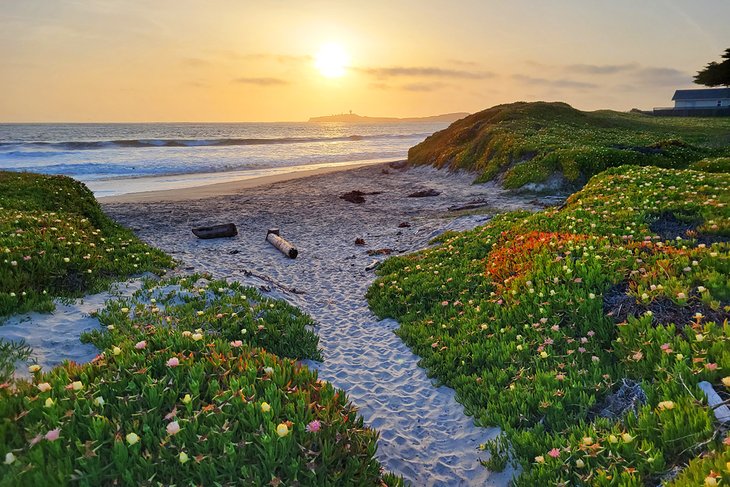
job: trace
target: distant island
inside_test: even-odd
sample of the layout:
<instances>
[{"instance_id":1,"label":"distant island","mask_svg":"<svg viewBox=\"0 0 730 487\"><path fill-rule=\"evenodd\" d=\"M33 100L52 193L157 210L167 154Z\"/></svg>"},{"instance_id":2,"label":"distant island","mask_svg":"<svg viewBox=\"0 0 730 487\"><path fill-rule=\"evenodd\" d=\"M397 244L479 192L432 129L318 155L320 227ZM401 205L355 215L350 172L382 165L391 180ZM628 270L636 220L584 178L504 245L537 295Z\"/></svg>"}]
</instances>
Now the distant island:
<instances>
[{"instance_id":1,"label":"distant island","mask_svg":"<svg viewBox=\"0 0 730 487\"><path fill-rule=\"evenodd\" d=\"M423 117L398 118L394 117L374 117L362 116L352 113L331 115L327 116L311 117L308 122L337 122L360 123L417 122L442 122L451 123L461 119L469 115L469 113L463 112L452 113Z\"/></svg>"}]
</instances>

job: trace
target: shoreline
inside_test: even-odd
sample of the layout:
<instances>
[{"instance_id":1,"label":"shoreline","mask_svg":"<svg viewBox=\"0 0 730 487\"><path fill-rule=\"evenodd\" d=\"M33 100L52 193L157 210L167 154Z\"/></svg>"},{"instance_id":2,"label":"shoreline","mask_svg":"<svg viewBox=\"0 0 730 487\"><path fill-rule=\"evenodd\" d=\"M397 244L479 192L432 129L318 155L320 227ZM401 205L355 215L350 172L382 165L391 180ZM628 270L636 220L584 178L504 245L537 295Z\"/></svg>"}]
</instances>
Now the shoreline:
<instances>
[{"instance_id":1,"label":"shoreline","mask_svg":"<svg viewBox=\"0 0 730 487\"><path fill-rule=\"evenodd\" d=\"M339 163L326 163L266 169L270 174L251 176L262 170L238 171L230 173L215 173L219 177L228 179L221 182L206 183L189 186L143 191L135 191L116 195L102 196L97 195L97 200L102 204L113 203L175 202L238 194L242 190L269 184L320 175L401 161L403 159L379 159ZM111 180L103 182L111 187L120 184L123 180ZM95 187L99 187L98 183L85 183L96 193ZM159 181L166 182L168 177L154 177ZM149 181L154 178L139 178ZM203 175L186 175L199 177Z\"/></svg>"}]
</instances>

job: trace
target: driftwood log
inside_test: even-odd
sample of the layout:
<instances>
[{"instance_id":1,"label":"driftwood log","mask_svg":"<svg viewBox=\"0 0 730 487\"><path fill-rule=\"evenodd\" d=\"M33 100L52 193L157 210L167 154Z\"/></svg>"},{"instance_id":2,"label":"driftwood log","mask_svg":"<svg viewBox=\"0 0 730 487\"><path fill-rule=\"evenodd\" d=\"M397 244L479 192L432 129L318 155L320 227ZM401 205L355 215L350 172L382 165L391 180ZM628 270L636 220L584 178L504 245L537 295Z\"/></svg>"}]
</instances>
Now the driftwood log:
<instances>
[{"instance_id":1,"label":"driftwood log","mask_svg":"<svg viewBox=\"0 0 730 487\"><path fill-rule=\"evenodd\" d=\"M268 230L266 240L270 243L276 248L291 259L295 259L298 255L298 251L296 247L286 240L281 237L280 233L278 228L273 228Z\"/></svg>"},{"instance_id":2,"label":"driftwood log","mask_svg":"<svg viewBox=\"0 0 730 487\"><path fill-rule=\"evenodd\" d=\"M724 403L722 399L709 382L703 381L698 384L700 388L706 396L708 401L708 404L713 411L718 421L723 424L730 421L730 408Z\"/></svg>"},{"instance_id":3,"label":"driftwood log","mask_svg":"<svg viewBox=\"0 0 730 487\"><path fill-rule=\"evenodd\" d=\"M204 239L231 237L236 236L238 232L234 223L229 223L225 224L203 227L192 228L193 234L199 238Z\"/></svg>"}]
</instances>

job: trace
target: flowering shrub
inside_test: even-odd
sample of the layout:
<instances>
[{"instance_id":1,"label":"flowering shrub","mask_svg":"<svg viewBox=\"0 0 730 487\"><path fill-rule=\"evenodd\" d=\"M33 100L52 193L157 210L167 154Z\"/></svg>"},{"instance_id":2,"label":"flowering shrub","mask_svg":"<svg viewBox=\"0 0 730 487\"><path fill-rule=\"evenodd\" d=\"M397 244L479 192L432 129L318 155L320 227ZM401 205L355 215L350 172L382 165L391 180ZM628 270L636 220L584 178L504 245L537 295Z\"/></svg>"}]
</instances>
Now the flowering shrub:
<instances>
[{"instance_id":1,"label":"flowering shrub","mask_svg":"<svg viewBox=\"0 0 730 487\"><path fill-rule=\"evenodd\" d=\"M375 457L377 433L366 426L348 402L345 393L318 379L315 371L269 352L296 357L319 358L316 336L306 328L312 321L289 305L262 298L255 290L221 281L207 281L194 276L147 285L131 299L112 302L98 316L106 328L85 335L102 350L93 362L85 365L67 364L47 372L31 366L32 380L7 383L0 386L0 472L0 485L148 485L152 484L207 485L402 485L402 480L383 473Z\"/></svg>"},{"instance_id":2,"label":"flowering shrub","mask_svg":"<svg viewBox=\"0 0 730 487\"><path fill-rule=\"evenodd\" d=\"M67 177L0 172L0 316L34 309L51 310L53 296L73 297L102 290L115 280L147 271L158 273L172 265L172 260L163 253L144 244L129 231L123 228L104 215L92 194L84 185Z\"/></svg>"},{"instance_id":3,"label":"flowering shrub","mask_svg":"<svg viewBox=\"0 0 730 487\"><path fill-rule=\"evenodd\" d=\"M717 119L649 117L639 114L605 111L581 112L564 103L528 103L521 102L498 106L473 114L430 136L426 140L410 149L408 158L411 163L472 170L480 173L479 181L498 179L505 187L516 188L529 183L541 183L558 174L571 185L581 185L592 176L608 168L627 164L681 169L688 168L718 172L727 167L730 156L726 136L730 128L730 120Z\"/></svg>"},{"instance_id":4,"label":"flowering shrub","mask_svg":"<svg viewBox=\"0 0 730 487\"><path fill-rule=\"evenodd\" d=\"M236 347L219 339L194 340L175 329L162 327L148 334L145 347L135 347L132 340L119 340L114 348L105 349L94 363L81 366L67 365L46 373L36 373L32 382L21 381L0 391L0 442L5 464L0 466L0 485L41 485L77 483L88 485L120 483L130 485L156 483L273 485L298 481L300 485L377 485L384 480L378 462L374 459L377 433L365 427L343 392L317 380L316 373L260 349L244 346ZM393 478L388 485L400 484Z\"/></svg>"},{"instance_id":5,"label":"flowering shrub","mask_svg":"<svg viewBox=\"0 0 730 487\"><path fill-rule=\"evenodd\" d=\"M423 358L422 364L442 382L455 389L459 400L479 424L502 426L505 436L481 446L493 455L486 464L500 468L509 460L521 467L515 485L642 485L656 483L665 473L708 451L722 456L727 448L697 383L707 380L726 398L730 384L730 280L730 244L726 243L730 222L730 175L636 167L621 167L607 170L570 198L564 209L499 215L477 230L440 237L438 245L412 255L391 258L378 269L380 276L367 293L370 305L378 315L397 318L401 325L397 333ZM638 382L647 397L616 418L605 409L624 378ZM691 230L673 220L662 228L656 223L665 212L691 216ZM727 475L714 467L718 476Z\"/></svg>"},{"instance_id":6,"label":"flowering shrub","mask_svg":"<svg viewBox=\"0 0 730 487\"><path fill-rule=\"evenodd\" d=\"M321 360L321 355L317 347L319 339L311 329L315 322L307 315L284 301L265 298L255 289L245 287L236 282L228 283L223 280L207 280L198 275L168 279L160 283L150 281L130 299L121 299L110 303L97 315L105 330L86 333L82 338L102 349L111 347L121 339L130 339L139 344L144 343L148 335L161 327L172 326L195 342L212 337L231 343L233 347L245 344L262 348L281 357Z\"/></svg>"}]
</instances>

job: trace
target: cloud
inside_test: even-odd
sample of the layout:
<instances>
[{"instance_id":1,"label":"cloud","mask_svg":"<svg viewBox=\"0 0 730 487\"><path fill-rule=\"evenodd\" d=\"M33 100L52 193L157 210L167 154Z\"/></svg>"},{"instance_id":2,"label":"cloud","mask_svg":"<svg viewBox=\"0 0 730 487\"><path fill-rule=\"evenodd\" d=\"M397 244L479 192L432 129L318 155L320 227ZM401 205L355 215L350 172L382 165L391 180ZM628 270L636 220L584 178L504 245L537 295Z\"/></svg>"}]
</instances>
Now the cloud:
<instances>
[{"instance_id":1,"label":"cloud","mask_svg":"<svg viewBox=\"0 0 730 487\"><path fill-rule=\"evenodd\" d=\"M568 65L564 69L574 73L596 75L600 75L613 74L635 70L639 66L635 63L629 63L627 64L605 65L579 64Z\"/></svg>"},{"instance_id":2,"label":"cloud","mask_svg":"<svg viewBox=\"0 0 730 487\"><path fill-rule=\"evenodd\" d=\"M255 53L243 54L230 50L219 50L218 52L229 59L238 60L268 61L272 61L284 64L292 64L312 61L313 57L309 55L295 55L271 53Z\"/></svg>"},{"instance_id":3,"label":"cloud","mask_svg":"<svg viewBox=\"0 0 730 487\"><path fill-rule=\"evenodd\" d=\"M525 84L536 86L542 86L557 89L571 89L586 90L598 88L599 86L593 83L591 83L563 78L557 79L550 79L530 76L522 74L516 74L511 77L516 80Z\"/></svg>"},{"instance_id":4,"label":"cloud","mask_svg":"<svg viewBox=\"0 0 730 487\"><path fill-rule=\"evenodd\" d=\"M673 86L691 84L692 80L692 75L680 70L674 68L660 67L646 67L638 70L635 74L635 80L646 85L663 86Z\"/></svg>"},{"instance_id":5,"label":"cloud","mask_svg":"<svg viewBox=\"0 0 730 487\"><path fill-rule=\"evenodd\" d=\"M353 68L354 70L382 79L397 77L445 78L458 79L483 79L495 77L494 73L483 71L472 71L434 67L413 67L395 66L393 67L367 67Z\"/></svg>"},{"instance_id":6,"label":"cloud","mask_svg":"<svg viewBox=\"0 0 730 487\"><path fill-rule=\"evenodd\" d=\"M409 83L401 86L400 89L407 91L416 92L430 92L439 90L448 86L450 86L444 83L424 83L417 82L413 83Z\"/></svg>"},{"instance_id":7,"label":"cloud","mask_svg":"<svg viewBox=\"0 0 730 487\"><path fill-rule=\"evenodd\" d=\"M393 85L381 82L369 83L369 87L373 89L396 91L425 92L430 92L439 90L450 86L449 84L438 82L429 83L427 82L415 82L398 85Z\"/></svg>"},{"instance_id":8,"label":"cloud","mask_svg":"<svg viewBox=\"0 0 730 487\"><path fill-rule=\"evenodd\" d=\"M182 64L192 67L200 67L207 66L211 64L210 61L201 58L197 58L189 57L187 58L183 58L182 60Z\"/></svg>"},{"instance_id":9,"label":"cloud","mask_svg":"<svg viewBox=\"0 0 730 487\"><path fill-rule=\"evenodd\" d=\"M455 58L451 58L446 61L452 64L464 66L475 67L479 65L479 63L472 61L464 60Z\"/></svg>"},{"instance_id":10,"label":"cloud","mask_svg":"<svg viewBox=\"0 0 730 487\"><path fill-rule=\"evenodd\" d=\"M268 87L269 86L280 86L289 84L289 82L285 80L279 78L267 77L241 77L233 80L235 83L246 84Z\"/></svg>"}]
</instances>

